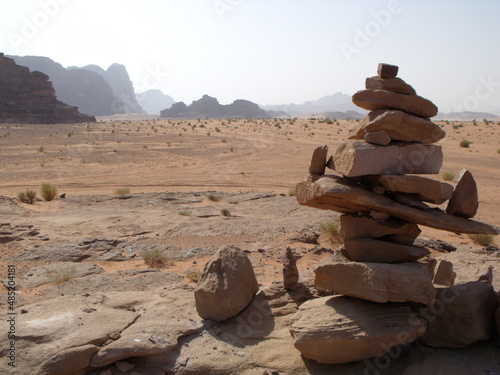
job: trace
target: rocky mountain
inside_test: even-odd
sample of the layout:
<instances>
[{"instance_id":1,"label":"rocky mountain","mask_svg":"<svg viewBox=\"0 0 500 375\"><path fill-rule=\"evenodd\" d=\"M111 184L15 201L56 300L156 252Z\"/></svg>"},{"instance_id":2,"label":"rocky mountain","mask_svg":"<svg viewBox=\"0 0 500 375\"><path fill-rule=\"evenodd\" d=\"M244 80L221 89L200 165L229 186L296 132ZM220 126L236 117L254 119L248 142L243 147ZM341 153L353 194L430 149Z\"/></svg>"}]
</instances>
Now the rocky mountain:
<instances>
[{"instance_id":1,"label":"rocky mountain","mask_svg":"<svg viewBox=\"0 0 500 375\"><path fill-rule=\"evenodd\" d=\"M27 67L32 71L39 71L48 75L53 84L58 99L69 105L78 107L79 111L88 115L99 116L109 115L126 112L124 103L116 98L111 87L102 76L93 71L81 69L66 69L60 64L46 57L36 56L10 56L19 65Z\"/></svg>"},{"instance_id":2,"label":"rocky mountain","mask_svg":"<svg viewBox=\"0 0 500 375\"><path fill-rule=\"evenodd\" d=\"M221 105L216 98L205 95L201 99L192 102L192 104L188 106L183 102L174 103L171 108L161 111L161 117L168 118L270 118L271 116L264 110L254 103L246 100L239 99L228 105Z\"/></svg>"},{"instance_id":3,"label":"rocky mountain","mask_svg":"<svg viewBox=\"0 0 500 375\"><path fill-rule=\"evenodd\" d=\"M99 74L110 86L115 97L120 101L124 103L124 108L125 113L144 113L143 109L137 102L133 84L130 78L125 66L117 63L110 65L106 71L97 65L88 65L81 68L69 67L68 70L82 69Z\"/></svg>"},{"instance_id":4,"label":"rocky mountain","mask_svg":"<svg viewBox=\"0 0 500 375\"><path fill-rule=\"evenodd\" d=\"M312 116L327 112L340 112L355 111L362 112L352 103L351 96L340 92L327 96L325 96L319 99L305 102L301 104L266 105L261 107L266 110L282 111L287 113L292 116Z\"/></svg>"},{"instance_id":5,"label":"rocky mountain","mask_svg":"<svg viewBox=\"0 0 500 375\"><path fill-rule=\"evenodd\" d=\"M153 89L140 93L136 94L136 98L139 105L149 114L155 115L160 113L162 110L170 108L175 102L173 98L169 96L164 94L161 90L157 89Z\"/></svg>"},{"instance_id":6,"label":"rocky mountain","mask_svg":"<svg viewBox=\"0 0 500 375\"><path fill-rule=\"evenodd\" d=\"M27 67L18 65L13 59L6 57L0 52L0 122L53 123L66 123L95 122L95 118L83 114L78 111L77 107L72 107L58 100L57 100L55 91L50 81L48 75L38 71L31 72Z\"/></svg>"},{"instance_id":7,"label":"rocky mountain","mask_svg":"<svg viewBox=\"0 0 500 375\"><path fill-rule=\"evenodd\" d=\"M461 111L463 112L458 112L440 113L434 118L437 119L460 120L468 121L466 120L473 120L492 119L500 117L500 116L492 113L484 112Z\"/></svg>"}]
</instances>

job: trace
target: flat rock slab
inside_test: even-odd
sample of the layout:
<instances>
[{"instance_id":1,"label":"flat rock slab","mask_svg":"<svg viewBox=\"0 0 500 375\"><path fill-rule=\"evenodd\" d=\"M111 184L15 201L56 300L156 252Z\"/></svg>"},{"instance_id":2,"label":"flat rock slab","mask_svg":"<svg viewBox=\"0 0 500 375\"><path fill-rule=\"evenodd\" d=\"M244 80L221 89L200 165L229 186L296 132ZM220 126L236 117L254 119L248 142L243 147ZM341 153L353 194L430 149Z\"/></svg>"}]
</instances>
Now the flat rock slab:
<instances>
[{"instance_id":1,"label":"flat rock slab","mask_svg":"<svg viewBox=\"0 0 500 375\"><path fill-rule=\"evenodd\" d=\"M313 152L313 157L312 155L311 163L309 169L309 173L314 174L324 174L326 166L327 159L328 147L326 144L325 146L321 146L316 148Z\"/></svg>"},{"instance_id":2,"label":"flat rock slab","mask_svg":"<svg viewBox=\"0 0 500 375\"><path fill-rule=\"evenodd\" d=\"M330 160L328 167L347 177L354 177L368 175L390 174L394 175L411 174L435 174L439 173L443 160L443 155L441 146L433 145L425 145L417 143L396 142L392 143L387 146L381 146L359 141L348 141L339 145L333 156Z\"/></svg>"},{"instance_id":3,"label":"flat rock slab","mask_svg":"<svg viewBox=\"0 0 500 375\"><path fill-rule=\"evenodd\" d=\"M372 210L380 211L402 220L435 228L457 233L467 233L500 234L499 228L483 223L448 214L438 209L424 210L414 208L403 205L387 197L375 194L347 179L330 175L310 176L304 181L298 184L296 190L296 199L302 205L316 208L332 210L343 213L368 212Z\"/></svg>"},{"instance_id":4,"label":"flat rock slab","mask_svg":"<svg viewBox=\"0 0 500 375\"><path fill-rule=\"evenodd\" d=\"M452 196L446 210L449 214L461 216L467 218L475 217L479 205L477 185L470 171L463 169L460 174Z\"/></svg>"},{"instance_id":5,"label":"flat rock slab","mask_svg":"<svg viewBox=\"0 0 500 375\"><path fill-rule=\"evenodd\" d=\"M390 91L401 94L416 95L415 89L410 85L400 78L396 77L390 78L384 78L375 76L366 78L365 85L365 89L377 89Z\"/></svg>"},{"instance_id":6,"label":"flat rock slab","mask_svg":"<svg viewBox=\"0 0 500 375\"><path fill-rule=\"evenodd\" d=\"M436 292L432 283L433 275L426 264L412 263L386 264L382 263L354 262L328 262L317 265L314 270L316 286L338 293L370 301L382 303L391 302L416 302L428 305L434 302Z\"/></svg>"},{"instance_id":7,"label":"flat rock slab","mask_svg":"<svg viewBox=\"0 0 500 375\"><path fill-rule=\"evenodd\" d=\"M412 262L430 254L430 251L426 248L401 244L393 242L364 238L352 238L344 241L344 247L350 259L356 262L394 263Z\"/></svg>"},{"instance_id":8,"label":"flat rock slab","mask_svg":"<svg viewBox=\"0 0 500 375\"><path fill-rule=\"evenodd\" d=\"M453 271L453 263L449 261L445 260L440 260L437 266L433 282L435 284L446 286L453 286L455 281L456 276L456 272Z\"/></svg>"},{"instance_id":9,"label":"flat rock slab","mask_svg":"<svg viewBox=\"0 0 500 375\"><path fill-rule=\"evenodd\" d=\"M40 266L32 268L28 271L22 283L25 288L29 289L50 283L56 283L66 281L64 278L71 279L102 273L104 270L99 266L92 263L59 262L47 265Z\"/></svg>"},{"instance_id":10,"label":"flat rock slab","mask_svg":"<svg viewBox=\"0 0 500 375\"><path fill-rule=\"evenodd\" d=\"M425 332L425 328L419 320L415 319L407 305L394 303L380 304L343 296L332 296L319 298L303 303L296 314L291 319L292 325L290 331L293 338L295 347L301 352L304 357L326 364L333 364L353 362L380 355L395 346L412 342Z\"/></svg>"},{"instance_id":11,"label":"flat rock slab","mask_svg":"<svg viewBox=\"0 0 500 375\"><path fill-rule=\"evenodd\" d=\"M415 194L417 198L423 201L437 204L441 204L452 197L453 191L453 186L449 184L438 181L432 179L419 176L395 175L383 175L374 177L372 179L382 185L387 191L391 191Z\"/></svg>"},{"instance_id":12,"label":"flat rock slab","mask_svg":"<svg viewBox=\"0 0 500 375\"><path fill-rule=\"evenodd\" d=\"M339 221L339 235L345 240L352 238L373 238L375 239L384 237L396 242L411 245L420 234L421 232L417 225L409 222L392 219L384 220L376 220L368 216L362 216L345 214L340 216Z\"/></svg>"},{"instance_id":13,"label":"flat rock slab","mask_svg":"<svg viewBox=\"0 0 500 375\"><path fill-rule=\"evenodd\" d=\"M408 95L400 94L385 90L377 90L370 89L366 90L360 90L351 97L354 104L364 109L371 111L386 109L393 109L398 110L417 116L425 118L429 118L437 115L439 109L430 101L417 95Z\"/></svg>"},{"instance_id":14,"label":"flat rock slab","mask_svg":"<svg viewBox=\"0 0 500 375\"><path fill-rule=\"evenodd\" d=\"M435 305L419 310L418 315L426 323L427 329L425 334L418 341L426 346L452 348L462 348L476 342L488 339L494 333L494 316L497 304L495 292L491 285L480 281L476 281L447 288L438 288Z\"/></svg>"},{"instance_id":15,"label":"flat rock slab","mask_svg":"<svg viewBox=\"0 0 500 375\"><path fill-rule=\"evenodd\" d=\"M380 131L385 131L391 139L395 141L416 142L428 144L437 142L445 137L445 133L440 127L429 120L419 117L413 116L404 112L395 110L378 110L369 113L363 120L350 130L348 135L348 139L363 139L365 134Z\"/></svg>"}]
</instances>

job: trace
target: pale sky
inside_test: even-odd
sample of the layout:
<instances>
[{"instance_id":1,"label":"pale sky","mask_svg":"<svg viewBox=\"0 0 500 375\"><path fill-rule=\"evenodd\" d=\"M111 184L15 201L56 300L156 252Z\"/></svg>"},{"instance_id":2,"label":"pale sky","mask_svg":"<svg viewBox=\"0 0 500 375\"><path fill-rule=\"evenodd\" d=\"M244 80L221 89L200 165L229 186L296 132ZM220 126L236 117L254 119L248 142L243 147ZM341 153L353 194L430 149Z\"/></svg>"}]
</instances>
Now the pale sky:
<instances>
[{"instance_id":1,"label":"pale sky","mask_svg":"<svg viewBox=\"0 0 500 375\"><path fill-rule=\"evenodd\" d=\"M419 94L433 101L443 113L458 110L488 111L500 114L500 0L386 0L135 0L0 0L0 51L7 54L47 56L65 66L80 66L96 64L104 68L115 62L126 66L137 92L158 88L178 101L184 101L188 104L206 94L217 97L223 105L238 99L247 99L262 105L300 103L340 91L350 95L364 87L365 77L375 75L379 61L400 66L399 76L412 85Z\"/></svg>"}]
</instances>

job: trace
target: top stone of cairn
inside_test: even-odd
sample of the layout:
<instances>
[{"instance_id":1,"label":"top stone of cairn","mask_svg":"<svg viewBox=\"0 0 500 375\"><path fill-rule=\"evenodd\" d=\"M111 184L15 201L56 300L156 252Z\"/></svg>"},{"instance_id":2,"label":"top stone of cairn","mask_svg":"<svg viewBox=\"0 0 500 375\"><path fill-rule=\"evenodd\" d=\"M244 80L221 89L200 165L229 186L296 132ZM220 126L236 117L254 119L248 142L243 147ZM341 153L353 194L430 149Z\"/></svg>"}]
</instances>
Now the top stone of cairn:
<instances>
[{"instance_id":1,"label":"top stone of cairn","mask_svg":"<svg viewBox=\"0 0 500 375\"><path fill-rule=\"evenodd\" d=\"M397 76L399 67L397 66L383 63L379 63L377 70L377 74L382 78L394 78Z\"/></svg>"}]
</instances>

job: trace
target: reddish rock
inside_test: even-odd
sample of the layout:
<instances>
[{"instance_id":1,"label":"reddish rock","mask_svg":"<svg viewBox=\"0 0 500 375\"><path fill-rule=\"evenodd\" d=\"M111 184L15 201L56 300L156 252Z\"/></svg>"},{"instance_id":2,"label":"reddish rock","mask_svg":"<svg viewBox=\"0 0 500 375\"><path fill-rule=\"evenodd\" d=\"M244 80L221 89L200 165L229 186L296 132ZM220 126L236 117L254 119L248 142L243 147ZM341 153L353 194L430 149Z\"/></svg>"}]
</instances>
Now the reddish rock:
<instances>
[{"instance_id":1,"label":"reddish rock","mask_svg":"<svg viewBox=\"0 0 500 375\"><path fill-rule=\"evenodd\" d=\"M364 109L371 111L386 109L391 109L398 110L417 116L425 118L429 118L437 115L438 109L431 101L416 95L408 95L400 94L385 90L376 90L371 89L367 90L360 90L351 97L354 104Z\"/></svg>"},{"instance_id":2,"label":"reddish rock","mask_svg":"<svg viewBox=\"0 0 500 375\"><path fill-rule=\"evenodd\" d=\"M408 84L400 78L383 78L377 76L366 78L365 87L367 89L378 89L390 91L401 94L416 95L416 92L413 87Z\"/></svg>"},{"instance_id":3,"label":"reddish rock","mask_svg":"<svg viewBox=\"0 0 500 375\"><path fill-rule=\"evenodd\" d=\"M345 250L349 256L349 258L356 262L392 263L412 262L430 254L430 251L426 248L400 244L399 243L365 238L352 238L344 241Z\"/></svg>"},{"instance_id":4,"label":"reddish rock","mask_svg":"<svg viewBox=\"0 0 500 375\"><path fill-rule=\"evenodd\" d=\"M57 100L54 89L46 74L37 71L32 72L26 67L16 65L13 59L5 57L3 53L0 53L0 122L21 123L70 123L93 122L97 121L93 116L89 116L79 113L77 107L71 107Z\"/></svg>"},{"instance_id":5,"label":"reddish rock","mask_svg":"<svg viewBox=\"0 0 500 375\"><path fill-rule=\"evenodd\" d=\"M377 73L379 77L384 78L393 78L397 76L399 68L398 66L388 64L384 63L379 63L377 70Z\"/></svg>"},{"instance_id":6,"label":"reddish rock","mask_svg":"<svg viewBox=\"0 0 500 375\"><path fill-rule=\"evenodd\" d=\"M461 216L467 218L471 218L475 216L479 205L478 198L478 192L476 183L470 171L463 169L460 174L459 179L446 209L446 212L452 215Z\"/></svg>"},{"instance_id":7,"label":"reddish rock","mask_svg":"<svg viewBox=\"0 0 500 375\"><path fill-rule=\"evenodd\" d=\"M328 166L344 176L353 177L368 175L385 174L438 174L443 161L443 156L441 146L435 145L425 145L417 143L394 142L387 146L374 145L359 141L347 141L339 145L333 156L332 161Z\"/></svg>"},{"instance_id":8,"label":"reddish rock","mask_svg":"<svg viewBox=\"0 0 500 375\"><path fill-rule=\"evenodd\" d=\"M387 132L383 130L379 131L365 133L364 138L366 142L380 145L384 146L388 145L391 141L391 139Z\"/></svg>"},{"instance_id":9,"label":"reddish rock","mask_svg":"<svg viewBox=\"0 0 500 375\"><path fill-rule=\"evenodd\" d=\"M440 127L429 120L419 117L413 116L404 112L395 110L379 110L371 112L359 123L349 131L348 139L362 139L366 133L380 131L385 131L393 141L417 142L427 144L435 143L445 137L445 133Z\"/></svg>"},{"instance_id":10,"label":"reddish rock","mask_svg":"<svg viewBox=\"0 0 500 375\"><path fill-rule=\"evenodd\" d=\"M316 148L313 152L313 153L309 169L309 173L312 174L316 174L323 175L325 172L326 165L327 159L328 147L326 144L325 146L321 146Z\"/></svg>"}]
</instances>

